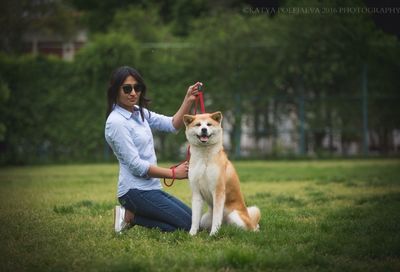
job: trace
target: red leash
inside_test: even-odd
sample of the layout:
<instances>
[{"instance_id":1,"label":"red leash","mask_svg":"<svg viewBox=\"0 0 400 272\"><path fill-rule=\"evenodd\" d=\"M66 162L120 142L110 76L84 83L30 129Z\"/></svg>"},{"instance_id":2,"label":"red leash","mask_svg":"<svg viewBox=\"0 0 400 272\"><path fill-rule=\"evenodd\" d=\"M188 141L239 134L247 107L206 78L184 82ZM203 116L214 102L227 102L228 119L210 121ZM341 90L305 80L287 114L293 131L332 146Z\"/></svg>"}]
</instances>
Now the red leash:
<instances>
[{"instance_id":1,"label":"red leash","mask_svg":"<svg viewBox=\"0 0 400 272\"><path fill-rule=\"evenodd\" d=\"M196 97L195 104L194 113L196 116L197 112L198 102L200 102L200 109L202 114L205 113L205 109L204 102L203 94L200 90L198 93L197 99Z\"/></svg>"},{"instance_id":2,"label":"red leash","mask_svg":"<svg viewBox=\"0 0 400 272\"><path fill-rule=\"evenodd\" d=\"M175 173L175 171L176 167L177 167L186 161L189 161L190 159L190 146L188 146L186 158L186 160L181 162L181 163L175 165L170 167L170 168L172 171L172 179L170 183L167 183L166 178L164 178L164 183L167 187L171 187L173 184L176 178Z\"/></svg>"},{"instance_id":3,"label":"red leash","mask_svg":"<svg viewBox=\"0 0 400 272\"><path fill-rule=\"evenodd\" d=\"M176 167L177 167L186 161L189 161L190 159L190 144L187 149L186 160L180 163L170 167L170 168L172 171L172 179L170 183L167 183L166 178L164 178L164 182L165 186L170 187L172 186L176 178L175 173L175 171ZM200 91L199 91L197 96L195 102L194 113L196 116L197 112L198 103L200 103L200 109L201 113L206 113L204 103L203 93ZM199 89L200 90L202 85L201 86L200 84Z\"/></svg>"}]
</instances>

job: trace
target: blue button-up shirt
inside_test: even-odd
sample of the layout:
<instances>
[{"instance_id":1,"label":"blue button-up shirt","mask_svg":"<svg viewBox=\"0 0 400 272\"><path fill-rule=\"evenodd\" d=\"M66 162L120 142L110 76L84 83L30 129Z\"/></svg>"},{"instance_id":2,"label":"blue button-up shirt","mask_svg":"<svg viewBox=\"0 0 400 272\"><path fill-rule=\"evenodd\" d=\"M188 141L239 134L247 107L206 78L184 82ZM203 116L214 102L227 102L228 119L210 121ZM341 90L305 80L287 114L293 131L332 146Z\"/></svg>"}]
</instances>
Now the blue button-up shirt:
<instances>
[{"instance_id":1,"label":"blue button-up shirt","mask_svg":"<svg viewBox=\"0 0 400 272\"><path fill-rule=\"evenodd\" d=\"M120 197L127 193L130 189L150 190L162 188L159 178L151 178L147 176L150 165L157 165L157 160L154 147L154 142L151 129L169 132L177 132L172 122L172 118L149 111L144 108L144 122L138 110L131 112L117 105L116 105L108 117L105 126L105 136L106 140L111 147L119 162L120 170L119 175L117 196Z\"/></svg>"}]
</instances>

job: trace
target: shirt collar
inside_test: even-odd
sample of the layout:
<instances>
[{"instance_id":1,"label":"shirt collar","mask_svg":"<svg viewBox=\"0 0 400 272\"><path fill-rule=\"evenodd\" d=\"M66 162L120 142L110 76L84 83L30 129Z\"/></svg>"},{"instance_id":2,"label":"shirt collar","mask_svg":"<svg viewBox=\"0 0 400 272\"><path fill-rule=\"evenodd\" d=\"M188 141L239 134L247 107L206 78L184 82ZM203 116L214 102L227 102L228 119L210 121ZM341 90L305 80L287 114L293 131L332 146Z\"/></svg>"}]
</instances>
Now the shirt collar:
<instances>
[{"instance_id":1,"label":"shirt collar","mask_svg":"<svg viewBox=\"0 0 400 272\"><path fill-rule=\"evenodd\" d=\"M129 119L135 114L138 114L139 108L139 106L135 105L134 108L134 112L129 111L122 107L117 104L115 104L114 107L114 109L124 117L124 118Z\"/></svg>"}]
</instances>

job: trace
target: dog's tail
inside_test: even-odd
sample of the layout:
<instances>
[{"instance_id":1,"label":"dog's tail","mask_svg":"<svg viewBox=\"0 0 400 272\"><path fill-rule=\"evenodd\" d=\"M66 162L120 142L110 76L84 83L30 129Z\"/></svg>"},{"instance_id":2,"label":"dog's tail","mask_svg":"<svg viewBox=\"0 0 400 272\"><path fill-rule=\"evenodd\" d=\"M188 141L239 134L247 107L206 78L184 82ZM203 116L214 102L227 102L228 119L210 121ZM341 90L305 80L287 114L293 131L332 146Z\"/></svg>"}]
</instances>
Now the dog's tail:
<instances>
[{"instance_id":1,"label":"dog's tail","mask_svg":"<svg viewBox=\"0 0 400 272\"><path fill-rule=\"evenodd\" d=\"M260 230L259 229L259 223L261 216L261 214L259 208L256 206L252 206L247 208L249 216L253 226L253 230L256 231Z\"/></svg>"}]
</instances>

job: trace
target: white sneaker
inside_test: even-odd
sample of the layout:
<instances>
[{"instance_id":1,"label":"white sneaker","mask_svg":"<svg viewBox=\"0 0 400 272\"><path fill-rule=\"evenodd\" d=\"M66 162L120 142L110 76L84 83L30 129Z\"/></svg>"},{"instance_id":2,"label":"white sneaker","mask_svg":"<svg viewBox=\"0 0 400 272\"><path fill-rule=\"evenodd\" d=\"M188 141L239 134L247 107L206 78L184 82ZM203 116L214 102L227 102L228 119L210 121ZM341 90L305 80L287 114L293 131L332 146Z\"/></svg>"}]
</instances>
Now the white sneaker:
<instances>
[{"instance_id":1,"label":"white sneaker","mask_svg":"<svg viewBox=\"0 0 400 272\"><path fill-rule=\"evenodd\" d=\"M125 208L122 206L117 205L114 209L114 228L116 233L120 233L124 230L128 228L129 228L130 224L126 222L125 223L124 217L125 219Z\"/></svg>"}]
</instances>

